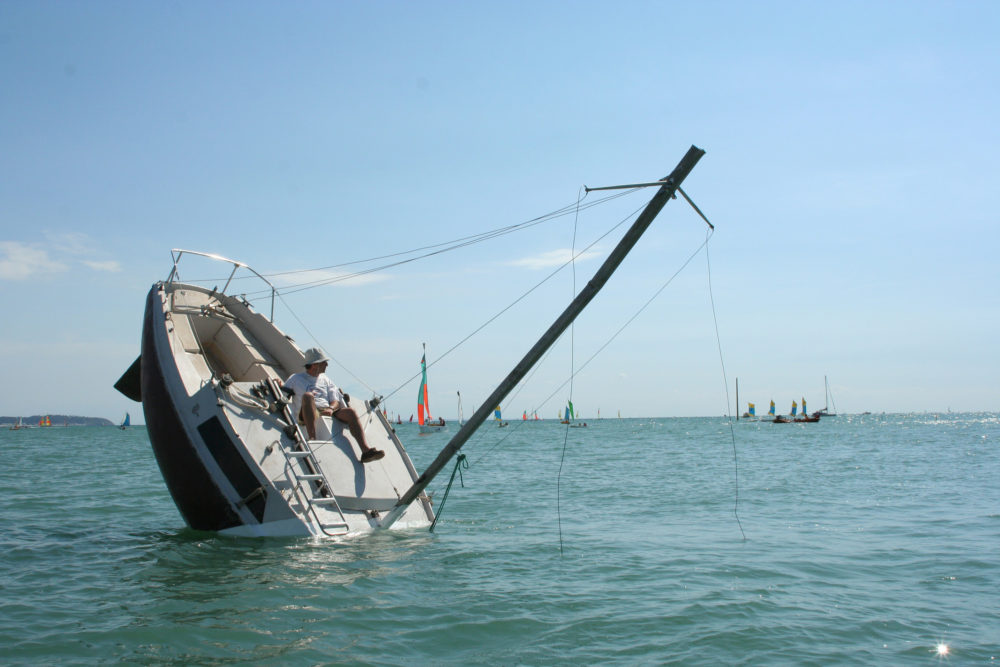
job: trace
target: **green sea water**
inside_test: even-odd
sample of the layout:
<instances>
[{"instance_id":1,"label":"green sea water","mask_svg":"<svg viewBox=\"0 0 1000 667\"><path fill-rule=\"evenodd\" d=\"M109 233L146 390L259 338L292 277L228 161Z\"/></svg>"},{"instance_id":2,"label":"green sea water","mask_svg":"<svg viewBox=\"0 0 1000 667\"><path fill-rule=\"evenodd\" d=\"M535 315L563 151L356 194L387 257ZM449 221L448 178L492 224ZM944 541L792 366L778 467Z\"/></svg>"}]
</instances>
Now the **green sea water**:
<instances>
[{"instance_id":1,"label":"green sea water","mask_svg":"<svg viewBox=\"0 0 1000 667\"><path fill-rule=\"evenodd\" d=\"M56 427L0 433L0 664L13 665L66 664L303 665L344 664L403 665L884 665L997 664L1000 657L1000 419L996 414L838 416L815 424L730 423L720 418L599 420L570 430L552 421L484 427L464 449L472 466L456 479L436 532L393 532L340 543L295 539L234 539L186 530L163 484L143 428ZM448 433L422 437L406 424L399 431L419 470L446 443ZM430 487L439 506L451 469Z\"/></svg>"}]
</instances>

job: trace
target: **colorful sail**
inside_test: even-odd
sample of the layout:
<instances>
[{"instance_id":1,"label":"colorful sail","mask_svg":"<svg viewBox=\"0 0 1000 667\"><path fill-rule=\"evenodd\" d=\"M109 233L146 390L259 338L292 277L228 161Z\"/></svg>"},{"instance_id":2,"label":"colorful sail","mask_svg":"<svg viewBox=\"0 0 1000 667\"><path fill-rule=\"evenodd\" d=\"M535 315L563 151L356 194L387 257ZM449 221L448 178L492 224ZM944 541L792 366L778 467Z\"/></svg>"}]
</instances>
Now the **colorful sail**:
<instances>
[{"instance_id":1,"label":"colorful sail","mask_svg":"<svg viewBox=\"0 0 1000 667\"><path fill-rule=\"evenodd\" d=\"M499 421L502 419L501 414L501 408L499 405L495 408L494 412L495 420Z\"/></svg>"},{"instance_id":2,"label":"colorful sail","mask_svg":"<svg viewBox=\"0 0 1000 667\"><path fill-rule=\"evenodd\" d=\"M522 416L522 421L527 421L527 415L526 410L524 410Z\"/></svg>"},{"instance_id":3,"label":"colorful sail","mask_svg":"<svg viewBox=\"0 0 1000 667\"><path fill-rule=\"evenodd\" d=\"M567 419L573 419L575 418L574 411L574 407L571 401L568 401L567 410Z\"/></svg>"},{"instance_id":4,"label":"colorful sail","mask_svg":"<svg viewBox=\"0 0 1000 667\"><path fill-rule=\"evenodd\" d=\"M768 414L771 416L775 416L775 404L773 400L773 398L770 402L770 406Z\"/></svg>"},{"instance_id":5,"label":"colorful sail","mask_svg":"<svg viewBox=\"0 0 1000 667\"><path fill-rule=\"evenodd\" d=\"M797 402L793 400L791 410L791 415L794 417L797 413Z\"/></svg>"},{"instance_id":6,"label":"colorful sail","mask_svg":"<svg viewBox=\"0 0 1000 667\"><path fill-rule=\"evenodd\" d=\"M802 413L804 416L808 415L807 411L806 400L803 396L801 400L802 409Z\"/></svg>"},{"instance_id":7,"label":"colorful sail","mask_svg":"<svg viewBox=\"0 0 1000 667\"><path fill-rule=\"evenodd\" d=\"M753 403L748 403L748 412L750 416L755 416L755 404Z\"/></svg>"},{"instance_id":8,"label":"colorful sail","mask_svg":"<svg viewBox=\"0 0 1000 667\"><path fill-rule=\"evenodd\" d=\"M421 358L422 379L418 394L418 425L424 425L426 421L433 420L429 409L428 388L426 362L426 352Z\"/></svg>"}]
</instances>

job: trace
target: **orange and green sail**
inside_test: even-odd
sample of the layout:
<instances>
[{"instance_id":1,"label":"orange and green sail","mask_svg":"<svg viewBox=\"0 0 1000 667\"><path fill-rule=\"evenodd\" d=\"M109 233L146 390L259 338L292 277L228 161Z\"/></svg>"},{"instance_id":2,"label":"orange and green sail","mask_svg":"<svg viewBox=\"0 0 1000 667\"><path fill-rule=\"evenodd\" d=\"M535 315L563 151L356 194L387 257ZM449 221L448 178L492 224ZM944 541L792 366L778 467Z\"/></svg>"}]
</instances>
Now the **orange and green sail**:
<instances>
[{"instance_id":1,"label":"orange and green sail","mask_svg":"<svg viewBox=\"0 0 1000 667\"><path fill-rule=\"evenodd\" d=\"M418 394L418 425L424 425L426 421L430 421L432 418L429 407L428 390L426 362L426 352L421 358L422 379Z\"/></svg>"}]
</instances>

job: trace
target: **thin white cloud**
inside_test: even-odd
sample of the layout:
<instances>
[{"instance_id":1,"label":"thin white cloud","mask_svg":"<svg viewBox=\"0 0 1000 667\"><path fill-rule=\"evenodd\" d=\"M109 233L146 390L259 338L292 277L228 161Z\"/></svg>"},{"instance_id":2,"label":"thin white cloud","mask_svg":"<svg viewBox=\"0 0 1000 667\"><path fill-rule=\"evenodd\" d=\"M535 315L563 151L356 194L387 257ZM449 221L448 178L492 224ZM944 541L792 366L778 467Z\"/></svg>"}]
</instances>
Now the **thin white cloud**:
<instances>
[{"instance_id":1,"label":"thin white cloud","mask_svg":"<svg viewBox=\"0 0 1000 667\"><path fill-rule=\"evenodd\" d=\"M558 249L508 262L509 265L534 269L542 269L560 266L568 262L572 257L572 249L564 248ZM577 256L576 261L585 261L601 255L595 249L583 252Z\"/></svg>"},{"instance_id":2,"label":"thin white cloud","mask_svg":"<svg viewBox=\"0 0 1000 667\"><path fill-rule=\"evenodd\" d=\"M389 279L388 275L374 272L360 275L355 275L348 273L325 270L312 270L290 274L287 274L270 278L271 282L277 286L287 289L294 289L295 287L318 286L329 284L340 286L356 287L384 281Z\"/></svg>"},{"instance_id":3,"label":"thin white cloud","mask_svg":"<svg viewBox=\"0 0 1000 667\"><path fill-rule=\"evenodd\" d=\"M15 280L20 281L65 272L78 262L95 271L116 273L122 270L120 263L114 260L107 260L87 257L99 254L97 246L89 236L80 232L54 233L46 231L42 233L46 241L39 243L28 243L17 241L0 241L0 280Z\"/></svg>"},{"instance_id":4,"label":"thin white cloud","mask_svg":"<svg viewBox=\"0 0 1000 667\"><path fill-rule=\"evenodd\" d=\"M113 260L103 261L97 261L83 260L83 263L87 266L97 271L112 272L119 272L122 270L119 262Z\"/></svg>"},{"instance_id":5,"label":"thin white cloud","mask_svg":"<svg viewBox=\"0 0 1000 667\"><path fill-rule=\"evenodd\" d=\"M46 249L34 245L13 241L0 241L0 280L12 280L19 281L48 274L60 273L68 269L67 265L50 257Z\"/></svg>"},{"instance_id":6,"label":"thin white cloud","mask_svg":"<svg viewBox=\"0 0 1000 667\"><path fill-rule=\"evenodd\" d=\"M93 240L87 234L80 232L70 232L58 233L45 231L44 235L46 239L46 247L63 254L78 255L87 255L96 253L97 247Z\"/></svg>"}]
</instances>

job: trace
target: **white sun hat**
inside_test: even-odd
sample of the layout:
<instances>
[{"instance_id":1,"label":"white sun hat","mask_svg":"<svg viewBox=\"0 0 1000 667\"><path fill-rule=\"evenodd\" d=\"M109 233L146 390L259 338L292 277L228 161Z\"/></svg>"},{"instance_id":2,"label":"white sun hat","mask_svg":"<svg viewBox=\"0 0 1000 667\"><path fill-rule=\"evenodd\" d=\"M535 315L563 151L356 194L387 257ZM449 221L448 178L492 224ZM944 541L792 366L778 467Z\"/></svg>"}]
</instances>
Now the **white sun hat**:
<instances>
[{"instance_id":1,"label":"white sun hat","mask_svg":"<svg viewBox=\"0 0 1000 667\"><path fill-rule=\"evenodd\" d=\"M306 366L330 360L320 348L308 348L304 354L304 365Z\"/></svg>"}]
</instances>

